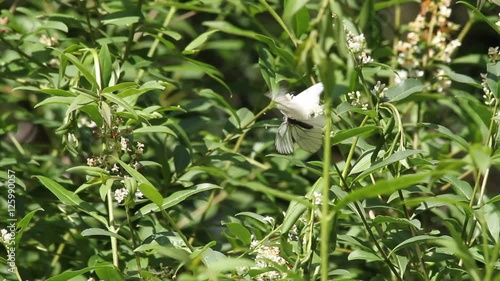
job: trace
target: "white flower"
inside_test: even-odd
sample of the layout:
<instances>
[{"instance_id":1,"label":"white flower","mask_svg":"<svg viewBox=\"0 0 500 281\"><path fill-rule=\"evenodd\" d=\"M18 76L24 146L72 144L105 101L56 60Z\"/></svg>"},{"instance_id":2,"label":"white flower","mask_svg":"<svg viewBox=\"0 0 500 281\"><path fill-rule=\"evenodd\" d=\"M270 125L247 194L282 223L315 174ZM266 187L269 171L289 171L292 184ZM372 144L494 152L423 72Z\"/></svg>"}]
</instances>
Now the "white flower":
<instances>
[{"instance_id":1,"label":"white flower","mask_svg":"<svg viewBox=\"0 0 500 281\"><path fill-rule=\"evenodd\" d=\"M121 150L127 152L125 151L130 151L130 149L128 147L129 140L123 137L121 137L120 140Z\"/></svg>"},{"instance_id":2,"label":"white flower","mask_svg":"<svg viewBox=\"0 0 500 281\"><path fill-rule=\"evenodd\" d=\"M133 166L134 169L137 170L141 167L141 164L139 162L135 161L132 166Z\"/></svg>"},{"instance_id":3,"label":"white flower","mask_svg":"<svg viewBox=\"0 0 500 281\"><path fill-rule=\"evenodd\" d=\"M12 233L9 232L5 229L1 229L0 232L0 242L4 242L8 244L13 237Z\"/></svg>"},{"instance_id":4,"label":"white flower","mask_svg":"<svg viewBox=\"0 0 500 281\"><path fill-rule=\"evenodd\" d=\"M275 225L274 224L275 221L273 217L267 216L262 219L266 222L271 225Z\"/></svg>"},{"instance_id":5,"label":"white flower","mask_svg":"<svg viewBox=\"0 0 500 281\"><path fill-rule=\"evenodd\" d=\"M118 203L122 203L128 195L129 193L128 189L124 188L120 188L114 192L114 197L115 199Z\"/></svg>"},{"instance_id":6,"label":"white flower","mask_svg":"<svg viewBox=\"0 0 500 281\"><path fill-rule=\"evenodd\" d=\"M97 127L97 124L92 120L90 120L87 116L83 116L78 120L77 124L78 128L86 127L89 128L93 128Z\"/></svg>"},{"instance_id":7,"label":"white flower","mask_svg":"<svg viewBox=\"0 0 500 281\"><path fill-rule=\"evenodd\" d=\"M144 196L144 194L140 191L136 191L135 194L135 199L138 200L143 198Z\"/></svg>"},{"instance_id":8,"label":"white flower","mask_svg":"<svg viewBox=\"0 0 500 281\"><path fill-rule=\"evenodd\" d=\"M322 196L320 192L313 192L312 201L314 205L321 205L322 203Z\"/></svg>"},{"instance_id":9,"label":"white flower","mask_svg":"<svg viewBox=\"0 0 500 281\"><path fill-rule=\"evenodd\" d=\"M67 140L68 142L73 144L74 146L78 146L78 142L79 143L77 138L76 137L73 133L68 133L67 136Z\"/></svg>"},{"instance_id":10,"label":"white flower","mask_svg":"<svg viewBox=\"0 0 500 281\"><path fill-rule=\"evenodd\" d=\"M143 151L145 145L143 143L137 142L136 148L137 146L137 152L141 153L142 155Z\"/></svg>"},{"instance_id":11,"label":"white flower","mask_svg":"<svg viewBox=\"0 0 500 281\"><path fill-rule=\"evenodd\" d=\"M359 58L360 59L362 64L366 64L370 63L374 61L371 57L371 56L368 55L364 52L362 52Z\"/></svg>"},{"instance_id":12,"label":"white flower","mask_svg":"<svg viewBox=\"0 0 500 281\"><path fill-rule=\"evenodd\" d=\"M87 158L87 165L91 167L93 167L97 165L97 162L95 158L91 157L92 158Z\"/></svg>"},{"instance_id":13,"label":"white flower","mask_svg":"<svg viewBox=\"0 0 500 281\"><path fill-rule=\"evenodd\" d=\"M386 86L386 84L384 84L379 81L378 80L376 84L371 91L372 94L379 97L379 98L383 98L385 97L385 93L388 89Z\"/></svg>"},{"instance_id":14,"label":"white flower","mask_svg":"<svg viewBox=\"0 0 500 281\"><path fill-rule=\"evenodd\" d=\"M119 170L119 168L117 164L114 164L112 169L111 170L111 171L116 172L120 171Z\"/></svg>"},{"instance_id":15,"label":"white flower","mask_svg":"<svg viewBox=\"0 0 500 281\"><path fill-rule=\"evenodd\" d=\"M285 265L287 264L285 258L281 257L279 248L275 246L270 246L262 245L255 248L256 255L255 259L256 265L254 268L259 269L272 267L276 264ZM275 270L270 270L256 276L254 280L280 280L286 277L286 275Z\"/></svg>"}]
</instances>

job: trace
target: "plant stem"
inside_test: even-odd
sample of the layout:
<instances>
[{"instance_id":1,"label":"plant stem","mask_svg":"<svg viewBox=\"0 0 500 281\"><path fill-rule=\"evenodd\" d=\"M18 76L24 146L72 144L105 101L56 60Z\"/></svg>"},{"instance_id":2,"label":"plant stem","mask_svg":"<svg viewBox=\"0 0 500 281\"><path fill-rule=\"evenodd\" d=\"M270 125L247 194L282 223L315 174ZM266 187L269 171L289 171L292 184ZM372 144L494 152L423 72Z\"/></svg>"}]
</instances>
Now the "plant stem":
<instances>
[{"instance_id":1,"label":"plant stem","mask_svg":"<svg viewBox=\"0 0 500 281\"><path fill-rule=\"evenodd\" d=\"M349 172L350 166L350 162L351 162L355 152L358 140L359 140L359 136L355 137L350 149L348 156L347 156L345 165L344 169L342 173L342 178L346 178ZM365 116L360 125L360 127L363 127L365 125L369 118L368 116ZM345 186L343 187L347 188L347 186ZM341 185L342 188L343 185Z\"/></svg>"},{"instance_id":2,"label":"plant stem","mask_svg":"<svg viewBox=\"0 0 500 281\"><path fill-rule=\"evenodd\" d=\"M185 244L189 249L192 253L194 251L194 247L190 244L188 239L187 238L182 232L177 225L166 211L162 209L161 212L167 220L173 229L177 234L182 239Z\"/></svg>"},{"instance_id":3,"label":"plant stem","mask_svg":"<svg viewBox=\"0 0 500 281\"><path fill-rule=\"evenodd\" d=\"M129 225L133 247L134 249L138 247L138 245L135 236L135 232L132 223L130 215L130 210L128 205L126 205L125 208L128 226ZM133 251L134 253L138 271L140 274L141 268L140 258L138 252ZM143 279L139 273L139 276L142 281Z\"/></svg>"},{"instance_id":4,"label":"plant stem","mask_svg":"<svg viewBox=\"0 0 500 281\"><path fill-rule=\"evenodd\" d=\"M268 3L264 0L260 0L259 2L264 5L269 12L277 22L283 29L288 35L295 47L298 45L297 39L293 33L289 30L281 18Z\"/></svg>"},{"instance_id":5,"label":"plant stem","mask_svg":"<svg viewBox=\"0 0 500 281\"><path fill-rule=\"evenodd\" d=\"M109 230L114 233L116 233L116 229L114 225L115 221L114 216L113 197L112 195L111 188L110 188L107 193L108 210L109 226ZM113 265L118 268L119 267L118 252L117 242L117 238L116 238L112 236L110 238L112 250Z\"/></svg>"},{"instance_id":6,"label":"plant stem","mask_svg":"<svg viewBox=\"0 0 500 281\"><path fill-rule=\"evenodd\" d=\"M176 7L171 7L162 25L162 27L167 27L170 23L174 15L177 10ZM159 44L160 40L157 38L155 38L147 54L147 57L152 58L155 52L155 51ZM136 83L138 83L144 74L145 71L142 67L139 71L135 80ZM157 36L160 37L162 36L162 32L158 32Z\"/></svg>"},{"instance_id":7,"label":"plant stem","mask_svg":"<svg viewBox=\"0 0 500 281\"><path fill-rule=\"evenodd\" d=\"M330 187L330 176L331 154L331 137L330 137L332 128L331 119L331 99L326 99L325 106L325 118L326 120L324 138L323 181L321 213L320 234L320 248L321 266L320 264L321 272L321 281L328 281L329 265L329 253L331 252L329 248L330 228L330 201L329 197Z\"/></svg>"}]
</instances>

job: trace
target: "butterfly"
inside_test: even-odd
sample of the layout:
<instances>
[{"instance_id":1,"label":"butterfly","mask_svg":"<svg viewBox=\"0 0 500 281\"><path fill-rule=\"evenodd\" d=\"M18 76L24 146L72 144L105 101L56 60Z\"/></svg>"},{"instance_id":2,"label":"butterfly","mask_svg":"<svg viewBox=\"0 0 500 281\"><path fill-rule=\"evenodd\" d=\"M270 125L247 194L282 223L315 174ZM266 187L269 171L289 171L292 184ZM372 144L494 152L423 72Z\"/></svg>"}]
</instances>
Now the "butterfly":
<instances>
[{"instance_id":1,"label":"butterfly","mask_svg":"<svg viewBox=\"0 0 500 281\"><path fill-rule=\"evenodd\" d=\"M275 103L277 108L281 111L284 116L283 123L279 126L275 141L275 145L278 152L282 154L291 154L294 150L294 142L296 142L300 147L306 151L313 153L319 150L322 146L323 134L323 128L325 123L325 119L323 113L323 108L319 103L321 94L324 88L322 83L317 83L296 96L280 91L276 96L271 97Z\"/></svg>"}]
</instances>

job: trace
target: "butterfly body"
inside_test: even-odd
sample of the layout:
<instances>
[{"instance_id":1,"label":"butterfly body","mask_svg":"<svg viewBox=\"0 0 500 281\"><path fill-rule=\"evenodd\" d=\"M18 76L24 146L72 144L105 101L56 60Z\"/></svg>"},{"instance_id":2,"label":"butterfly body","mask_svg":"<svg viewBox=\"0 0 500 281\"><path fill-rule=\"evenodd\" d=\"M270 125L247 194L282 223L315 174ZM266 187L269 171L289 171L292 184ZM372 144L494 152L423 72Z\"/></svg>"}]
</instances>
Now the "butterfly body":
<instances>
[{"instance_id":1,"label":"butterfly body","mask_svg":"<svg viewBox=\"0 0 500 281\"><path fill-rule=\"evenodd\" d=\"M325 123L325 119L323 115L323 108L319 103L320 95L323 90L323 83L317 83L299 94L295 96L281 92L276 95L273 99L277 107L284 114L284 120L278 129L275 145L279 153L285 154L289 154L293 153L295 142L306 151L313 153L320 149L322 145L323 133L323 127Z\"/></svg>"}]
</instances>

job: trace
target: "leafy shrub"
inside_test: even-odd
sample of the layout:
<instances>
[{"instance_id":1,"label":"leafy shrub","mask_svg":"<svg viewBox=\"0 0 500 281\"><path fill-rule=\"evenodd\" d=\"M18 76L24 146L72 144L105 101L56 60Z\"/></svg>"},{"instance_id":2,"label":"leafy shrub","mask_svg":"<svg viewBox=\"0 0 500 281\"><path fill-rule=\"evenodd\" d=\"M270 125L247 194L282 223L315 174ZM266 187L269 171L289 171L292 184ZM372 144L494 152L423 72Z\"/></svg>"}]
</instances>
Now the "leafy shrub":
<instances>
[{"instance_id":1,"label":"leafy shrub","mask_svg":"<svg viewBox=\"0 0 500 281\"><path fill-rule=\"evenodd\" d=\"M500 212L498 201L500 154L498 143L500 73L498 35L500 29L496 1L478 1L479 7L463 0L452 4L444 0L402 1L9 1L1 3L0 32L1 109L0 116L2 197L1 272L6 280L231 280L500 280ZM314 154L297 147L292 155L277 155L274 144L281 116L275 108L276 100L266 98L286 88L299 92L320 81L324 84L323 105L326 122L322 149Z\"/></svg>"}]
</instances>

